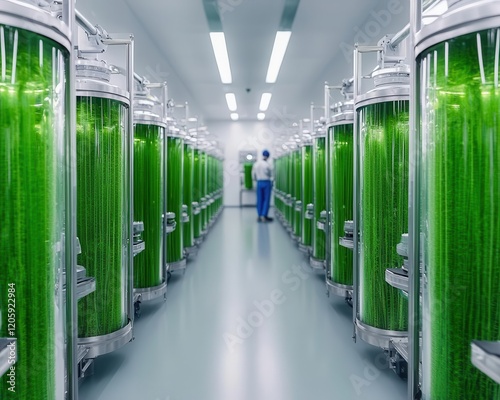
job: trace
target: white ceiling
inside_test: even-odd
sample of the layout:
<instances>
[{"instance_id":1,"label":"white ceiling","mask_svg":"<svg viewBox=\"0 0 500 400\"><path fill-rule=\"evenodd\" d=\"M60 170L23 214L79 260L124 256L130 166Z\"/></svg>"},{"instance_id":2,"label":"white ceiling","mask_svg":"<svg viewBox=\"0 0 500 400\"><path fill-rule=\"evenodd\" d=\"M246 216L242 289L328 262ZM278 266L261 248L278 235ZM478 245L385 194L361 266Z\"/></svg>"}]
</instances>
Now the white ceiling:
<instances>
[{"instance_id":1,"label":"white ceiling","mask_svg":"<svg viewBox=\"0 0 500 400\"><path fill-rule=\"evenodd\" d=\"M272 116L286 107L287 113L303 117L308 115L310 101L323 102L323 86L325 79L335 84L352 74L352 62L341 50L341 43L352 44L359 29L365 29L374 19L372 12L389 9L389 3L398 4L402 11L391 15L390 23L382 29L380 35L401 29L409 19L409 0L301 0L292 29L292 35L278 80L275 84L266 84L265 79L275 34L280 22L285 0L220 0L222 25L225 33L233 77L233 85L221 84L210 41L208 25L201 0L77 0L77 7L91 22L101 25L109 32L133 32L136 40L136 73L147 76L151 81L168 80L171 95L177 103L190 102L191 115L197 115L205 121L214 120L229 120L229 115L224 94L230 91L236 94L240 120L255 120L262 91L271 91L273 95L268 115ZM371 44L375 43L379 37L374 37Z\"/></svg>"}]
</instances>

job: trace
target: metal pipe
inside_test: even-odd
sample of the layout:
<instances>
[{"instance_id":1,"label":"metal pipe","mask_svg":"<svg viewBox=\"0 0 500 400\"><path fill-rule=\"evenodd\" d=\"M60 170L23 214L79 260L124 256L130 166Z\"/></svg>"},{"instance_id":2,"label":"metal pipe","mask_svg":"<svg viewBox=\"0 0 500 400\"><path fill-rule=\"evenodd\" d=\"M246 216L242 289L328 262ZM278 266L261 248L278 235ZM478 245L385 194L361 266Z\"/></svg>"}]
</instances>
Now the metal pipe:
<instances>
[{"instance_id":1,"label":"metal pipe","mask_svg":"<svg viewBox=\"0 0 500 400\"><path fill-rule=\"evenodd\" d=\"M138 74L134 72L134 77L135 81L137 81L140 85L144 84L144 78L142 77Z\"/></svg>"},{"instance_id":2,"label":"metal pipe","mask_svg":"<svg viewBox=\"0 0 500 400\"><path fill-rule=\"evenodd\" d=\"M67 166L65 173L66 187L66 219L65 223L66 229L65 241L66 297L66 319L65 323L66 331L67 385L67 400L78 400L78 374L77 351L78 333L77 302L77 279L76 268L77 264L76 239L77 235L76 222L76 203L77 193L76 183L77 179L76 174L76 88L75 84L76 74L76 53L71 50L69 59L70 67L68 72L69 88L69 109L68 132L65 142L65 162ZM77 43L77 31L74 23L75 17L75 1L67 0L63 2L63 20L67 23L71 37L70 42L72 47Z\"/></svg>"},{"instance_id":3,"label":"metal pipe","mask_svg":"<svg viewBox=\"0 0 500 400\"><path fill-rule=\"evenodd\" d=\"M93 35L97 35L98 31L94 24L93 24L88 20L77 10L75 10L75 15L76 21L88 34Z\"/></svg>"},{"instance_id":4,"label":"metal pipe","mask_svg":"<svg viewBox=\"0 0 500 400\"><path fill-rule=\"evenodd\" d=\"M162 150L163 154L162 174L163 196L162 212L163 216L163 228L161 237L162 243L161 247L162 249L162 268L162 272L165 283L168 285L168 278L166 268L167 262L166 247L167 233L166 235L167 227L167 178L166 170L167 162L167 146L168 124L167 118L168 112L168 89L167 82L161 83L162 89L162 96L163 112L162 121L166 123L163 141L163 146Z\"/></svg>"},{"instance_id":5,"label":"metal pipe","mask_svg":"<svg viewBox=\"0 0 500 400\"><path fill-rule=\"evenodd\" d=\"M108 45L117 46L127 46L126 69L127 90L129 93L130 105L128 119L128 140L127 144L128 172L129 183L128 187L129 195L129 206L128 213L129 219L127 241L128 254L127 267L127 293L128 297L127 314L133 326L134 318L133 289L134 285L133 278L133 224L134 220L133 213L133 164L134 124L133 106L134 90L134 36L130 33L128 39L104 39L103 43Z\"/></svg>"},{"instance_id":6,"label":"metal pipe","mask_svg":"<svg viewBox=\"0 0 500 400\"><path fill-rule=\"evenodd\" d=\"M356 112L354 119L354 155L353 178L354 185L353 196L353 205L354 209L353 214L354 229L353 236L353 321L353 338L356 343L356 321L358 317L358 303L359 263L359 239L360 195L359 180L360 138L358 138L359 131L358 126L358 113ZM362 54L382 51L384 47L378 46L362 46L356 45L354 52L354 104L360 93L362 73Z\"/></svg>"},{"instance_id":7,"label":"metal pipe","mask_svg":"<svg viewBox=\"0 0 500 400\"><path fill-rule=\"evenodd\" d=\"M329 274L331 267L331 212L332 214L331 205L331 173L330 169L331 165L330 154L330 138L328 125L330 109L330 94L331 88L326 81L324 88L325 119L326 123L325 127L326 133L325 159L326 165L326 184L325 182L326 190L326 208L327 214L325 226L326 226L325 239L325 257L326 261L325 272L325 282L329 281Z\"/></svg>"},{"instance_id":8,"label":"metal pipe","mask_svg":"<svg viewBox=\"0 0 500 400\"><path fill-rule=\"evenodd\" d=\"M310 131L311 137L314 133L314 104L315 103L311 102L310 107Z\"/></svg>"},{"instance_id":9,"label":"metal pipe","mask_svg":"<svg viewBox=\"0 0 500 400\"><path fill-rule=\"evenodd\" d=\"M110 34L110 38L107 38L103 39L103 44L110 45L123 45L127 46L130 45L130 41L131 39L115 39L111 38L113 36L111 35ZM130 73L132 77L132 84L133 82L133 71L130 72ZM132 38L132 42L133 40L133 35L129 36ZM127 73L129 73L128 70Z\"/></svg>"},{"instance_id":10,"label":"metal pipe","mask_svg":"<svg viewBox=\"0 0 500 400\"><path fill-rule=\"evenodd\" d=\"M353 294L352 298L353 306L353 339L356 343L356 325L358 302L358 263L359 265L358 254L359 251L358 246L359 241L358 228L359 209L358 204L359 193L358 182L358 160L359 156L358 145L358 118L357 111L354 120L354 153L353 157L354 161L353 168L353 181L354 185L353 192L353 220L354 224L353 241ZM354 103L359 93L361 70L361 55L358 47L356 44L354 51Z\"/></svg>"},{"instance_id":11,"label":"metal pipe","mask_svg":"<svg viewBox=\"0 0 500 400\"><path fill-rule=\"evenodd\" d=\"M410 33L410 24L407 24L402 30L395 34L391 40L390 39L389 45L393 48L397 47L400 43L408 37Z\"/></svg>"},{"instance_id":12,"label":"metal pipe","mask_svg":"<svg viewBox=\"0 0 500 400\"><path fill-rule=\"evenodd\" d=\"M411 28L410 41L410 77L411 81L410 90L410 148L409 195L409 294L409 311L409 324L408 331L409 335L408 390L408 400L414 400L418 398L420 390L420 322L421 318L420 301L420 200L419 194L421 177L419 172L420 168L421 149L419 145L421 142L420 119L418 66L415 56L415 37L420 28L422 17L422 0L411 0L410 17Z\"/></svg>"},{"instance_id":13,"label":"metal pipe","mask_svg":"<svg viewBox=\"0 0 500 400\"><path fill-rule=\"evenodd\" d=\"M399 44L409 36L411 31L411 26L410 28L411 22L404 27L404 28L394 35L392 39L390 40L389 45L393 48L397 47ZM421 6L421 12L426 10L428 9L440 0L428 0L422 4L422 2L420 2Z\"/></svg>"},{"instance_id":14,"label":"metal pipe","mask_svg":"<svg viewBox=\"0 0 500 400\"><path fill-rule=\"evenodd\" d=\"M164 82L163 85L163 89L162 93L163 97L163 112L164 110L163 120L167 120L166 119L168 115L168 87L167 82ZM165 143L166 141L166 133L165 135Z\"/></svg>"},{"instance_id":15,"label":"metal pipe","mask_svg":"<svg viewBox=\"0 0 500 400\"><path fill-rule=\"evenodd\" d=\"M129 231L129 275L128 279L129 301L129 316L133 322L134 316L133 292L134 284L133 255L133 239L134 205L133 201L134 195L134 183L133 179L134 173L133 155L134 137L134 128L133 121L134 117L133 110L134 86L134 36L131 34L125 43L127 46L127 61L128 77L127 81L130 98L129 123L128 129L129 133L128 151L129 155L129 170L128 168L130 182L129 187Z\"/></svg>"}]
</instances>

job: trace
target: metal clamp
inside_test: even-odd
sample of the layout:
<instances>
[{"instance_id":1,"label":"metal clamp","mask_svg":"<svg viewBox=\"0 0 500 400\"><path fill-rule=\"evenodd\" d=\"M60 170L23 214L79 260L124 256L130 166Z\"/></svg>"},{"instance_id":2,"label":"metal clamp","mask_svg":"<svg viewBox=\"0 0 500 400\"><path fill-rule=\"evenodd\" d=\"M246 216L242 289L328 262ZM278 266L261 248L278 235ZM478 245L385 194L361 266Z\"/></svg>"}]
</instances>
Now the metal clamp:
<instances>
[{"instance_id":1,"label":"metal clamp","mask_svg":"<svg viewBox=\"0 0 500 400\"><path fill-rule=\"evenodd\" d=\"M300 212L302 212L302 205L303 205L302 201L298 200L295 203L295 211Z\"/></svg>"},{"instance_id":2,"label":"metal clamp","mask_svg":"<svg viewBox=\"0 0 500 400\"><path fill-rule=\"evenodd\" d=\"M191 220L190 219L189 215L187 211L188 211L188 206L186 205L182 205L182 223L187 223Z\"/></svg>"},{"instance_id":3,"label":"metal clamp","mask_svg":"<svg viewBox=\"0 0 500 400\"><path fill-rule=\"evenodd\" d=\"M327 214L326 210L322 210L324 211L321 211L319 220L317 222L317 228L322 231L325 232L326 232Z\"/></svg>"},{"instance_id":4,"label":"metal clamp","mask_svg":"<svg viewBox=\"0 0 500 400\"><path fill-rule=\"evenodd\" d=\"M166 234L169 234L175 231L177 223L175 219L176 218L176 214L172 212L167 212L166 214L166 218L167 222L166 223L165 230ZM164 217L165 219L165 214Z\"/></svg>"},{"instance_id":5,"label":"metal clamp","mask_svg":"<svg viewBox=\"0 0 500 400\"><path fill-rule=\"evenodd\" d=\"M308 204L306 207L306 211L305 218L310 220L314 219L314 205L312 204Z\"/></svg>"},{"instance_id":6,"label":"metal clamp","mask_svg":"<svg viewBox=\"0 0 500 400\"><path fill-rule=\"evenodd\" d=\"M193 215L199 215L201 212L201 208L199 203L197 202L192 202Z\"/></svg>"},{"instance_id":7,"label":"metal clamp","mask_svg":"<svg viewBox=\"0 0 500 400\"><path fill-rule=\"evenodd\" d=\"M144 232L144 223L139 221L140 222L133 222L133 234L136 235L141 233Z\"/></svg>"},{"instance_id":8,"label":"metal clamp","mask_svg":"<svg viewBox=\"0 0 500 400\"><path fill-rule=\"evenodd\" d=\"M134 257L139 254L145 250L145 242L143 241L139 241L141 242L135 242L133 245L133 255Z\"/></svg>"},{"instance_id":9,"label":"metal clamp","mask_svg":"<svg viewBox=\"0 0 500 400\"><path fill-rule=\"evenodd\" d=\"M472 364L492 379L497 383L500 384L500 342L473 341L471 345L471 354Z\"/></svg>"}]
</instances>

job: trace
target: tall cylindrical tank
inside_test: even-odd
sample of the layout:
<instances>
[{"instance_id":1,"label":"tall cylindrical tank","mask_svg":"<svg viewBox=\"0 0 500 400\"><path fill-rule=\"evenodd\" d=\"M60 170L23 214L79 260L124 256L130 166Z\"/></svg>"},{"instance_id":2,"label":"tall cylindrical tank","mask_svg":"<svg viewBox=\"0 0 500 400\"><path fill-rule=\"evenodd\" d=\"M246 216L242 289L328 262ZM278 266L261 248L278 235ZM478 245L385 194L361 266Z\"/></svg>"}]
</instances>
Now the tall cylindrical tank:
<instances>
[{"instance_id":1,"label":"tall cylindrical tank","mask_svg":"<svg viewBox=\"0 0 500 400\"><path fill-rule=\"evenodd\" d=\"M166 293L166 282L164 272L163 248L164 244L163 224L164 190L164 168L165 124L163 118L154 108L161 108L159 101L150 95L147 91L138 92L134 100L134 220L144 222L142 237L146 245L144 251L134 256L134 293L141 294L141 301L146 301L162 296Z\"/></svg>"},{"instance_id":2,"label":"tall cylindrical tank","mask_svg":"<svg viewBox=\"0 0 500 400\"><path fill-rule=\"evenodd\" d=\"M0 250L0 337L17 338L15 352L17 356L13 381L9 376L3 376L0 388L0 398L25 400L64 399L67 386L64 373L72 373L65 347L72 345L71 333L64 328L73 322L66 320L66 294L75 295L62 288L73 279L73 251L70 244L74 242L71 216L75 213L68 195L75 183L71 178L69 166L74 162L74 136L70 124L74 111L71 107L70 53L72 49L67 26L49 14L18 2L0 1L0 63L2 67L0 81L0 206L2 216Z\"/></svg>"},{"instance_id":3,"label":"tall cylindrical tank","mask_svg":"<svg viewBox=\"0 0 500 400\"><path fill-rule=\"evenodd\" d=\"M207 154L204 150L201 155L201 183L202 203L203 203L201 215L201 222L202 234L206 234L208 225L208 215L207 182Z\"/></svg>"},{"instance_id":4,"label":"tall cylindrical tank","mask_svg":"<svg viewBox=\"0 0 500 400\"><path fill-rule=\"evenodd\" d=\"M300 148L294 151L294 155L295 161L294 166L295 170L294 175L294 182L295 194L294 192L295 201L293 206L294 220L294 235L297 241L301 237L302 231L302 200L301 202L302 194L302 158Z\"/></svg>"},{"instance_id":5,"label":"tall cylindrical tank","mask_svg":"<svg viewBox=\"0 0 500 400\"><path fill-rule=\"evenodd\" d=\"M312 229L313 220L312 222L313 215L308 211L308 207L312 205L314 200L313 185L313 169L312 144L310 136L305 136L301 148L303 177L302 182L302 235L300 247L302 251L308 252L312 245Z\"/></svg>"},{"instance_id":6,"label":"tall cylindrical tank","mask_svg":"<svg viewBox=\"0 0 500 400\"><path fill-rule=\"evenodd\" d=\"M253 163L245 163L244 166L244 185L245 189L249 190L253 189L253 180L252 173Z\"/></svg>"},{"instance_id":7,"label":"tall cylindrical tank","mask_svg":"<svg viewBox=\"0 0 500 400\"><path fill-rule=\"evenodd\" d=\"M290 231L293 232L293 223L294 217L293 206L295 198L294 197L294 190L295 192L294 185L295 181L294 177L295 173L294 162L295 160L294 155L293 148L288 151L287 157L287 167L288 171L287 176L287 186L288 188L287 193L288 197L287 212L287 219Z\"/></svg>"},{"instance_id":8,"label":"tall cylindrical tank","mask_svg":"<svg viewBox=\"0 0 500 400\"><path fill-rule=\"evenodd\" d=\"M422 384L424 399L472 399L479 400L500 399L500 386L473 366L470 355L471 340L500 341L500 207L500 121L499 116L500 94L499 86L500 6L499 1L459 1L441 17L423 27L418 36L416 51L419 83L417 97L420 135L417 144L420 156L417 173L421 176L421 186L414 195L419 196L421 213L420 225L423 257L423 380Z\"/></svg>"},{"instance_id":9,"label":"tall cylindrical tank","mask_svg":"<svg viewBox=\"0 0 500 400\"><path fill-rule=\"evenodd\" d=\"M202 196L201 175L201 151L199 148L195 148L193 158L194 156L193 165L193 202L197 203L197 207L196 211L193 216L193 221L194 239L199 240L201 236L201 200Z\"/></svg>"},{"instance_id":10,"label":"tall cylindrical tank","mask_svg":"<svg viewBox=\"0 0 500 400\"><path fill-rule=\"evenodd\" d=\"M408 186L409 164L409 70L406 65L383 68L374 73L376 88L355 98L357 124L358 148L359 171L356 184L359 189L359 218L357 225L360 233L359 244L359 257L356 263L359 277L357 298L358 312L356 323L358 335L367 342L388 349L390 338L407 336L408 314L408 302L399 290L387 284L385 280L385 272L387 268L399 268L404 260L395 252L401 236L408 228Z\"/></svg>"},{"instance_id":11,"label":"tall cylindrical tank","mask_svg":"<svg viewBox=\"0 0 500 400\"><path fill-rule=\"evenodd\" d=\"M328 157L330 172L328 185L329 197L329 203L328 207L331 212L330 252L329 269L328 283L335 289L335 293L345 297L347 290L352 290L353 282L353 250L341 246L339 241L344 235L344 223L353 219L353 172L354 158L353 113L353 100L344 103L340 103L335 106L336 113L332 118L328 131Z\"/></svg>"},{"instance_id":12,"label":"tall cylindrical tank","mask_svg":"<svg viewBox=\"0 0 500 400\"><path fill-rule=\"evenodd\" d=\"M194 191L193 187L194 177L194 149L191 143L184 143L184 157L183 190L183 204L187 206L188 221L183 223L183 247L187 250L192 249L194 245L194 234L193 201Z\"/></svg>"},{"instance_id":13,"label":"tall cylindrical tank","mask_svg":"<svg viewBox=\"0 0 500 400\"><path fill-rule=\"evenodd\" d=\"M284 154L282 154L279 159L279 185L280 195L279 199L280 209L282 220L283 221L285 217L285 203L284 198L286 185L285 184L285 159Z\"/></svg>"},{"instance_id":14,"label":"tall cylindrical tank","mask_svg":"<svg viewBox=\"0 0 500 400\"><path fill-rule=\"evenodd\" d=\"M209 199L208 204L208 213L207 218L209 224L213 220L214 212L213 202L214 190L215 177L214 170L214 163L215 159L210 152L207 157L207 191Z\"/></svg>"},{"instance_id":15,"label":"tall cylindrical tank","mask_svg":"<svg viewBox=\"0 0 500 400\"><path fill-rule=\"evenodd\" d=\"M288 149L283 158L283 164L284 164L283 168L284 190L284 196L285 200L284 205L284 214L286 226L289 227L289 222L290 218L289 209L290 211L289 203L291 195L290 192L290 167L289 154Z\"/></svg>"},{"instance_id":16,"label":"tall cylindrical tank","mask_svg":"<svg viewBox=\"0 0 500 400\"><path fill-rule=\"evenodd\" d=\"M273 195L274 199L275 211L275 215L280 218L281 210L281 202L280 198L281 198L280 194L281 188L280 180L281 168L281 158L279 154L275 159L274 162L274 174L275 178Z\"/></svg>"},{"instance_id":17,"label":"tall cylindrical tank","mask_svg":"<svg viewBox=\"0 0 500 400\"><path fill-rule=\"evenodd\" d=\"M89 356L94 357L115 350L132 339L132 322L133 316L129 315L131 296L128 285L131 271L131 204L130 191L131 183L130 164L131 152L130 143L132 132L129 122L130 104L130 94L110 84L111 70L103 61L79 59L77 63L77 128L76 133L77 155L77 233L81 243L82 252L78 258L79 264L85 266L89 275L95 277L98 283L95 291L79 302L78 325L79 343L90 348ZM108 346L108 340L114 344Z\"/></svg>"},{"instance_id":18,"label":"tall cylindrical tank","mask_svg":"<svg viewBox=\"0 0 500 400\"><path fill-rule=\"evenodd\" d=\"M314 216L312 224L312 251L310 260L312 268L323 269L326 256L326 235L324 230L319 229L318 224L322 218L321 213L326 210L326 137L325 130L321 127L319 127L313 136L312 153L313 187L312 186L313 194Z\"/></svg>"},{"instance_id":19,"label":"tall cylindrical tank","mask_svg":"<svg viewBox=\"0 0 500 400\"><path fill-rule=\"evenodd\" d=\"M167 211L175 213L177 228L167 236L167 263L170 271L184 268L187 263L184 256L183 235L183 225L182 221L183 211L183 200L184 156L184 137L179 128L178 129L173 122L168 126L167 149Z\"/></svg>"}]
</instances>

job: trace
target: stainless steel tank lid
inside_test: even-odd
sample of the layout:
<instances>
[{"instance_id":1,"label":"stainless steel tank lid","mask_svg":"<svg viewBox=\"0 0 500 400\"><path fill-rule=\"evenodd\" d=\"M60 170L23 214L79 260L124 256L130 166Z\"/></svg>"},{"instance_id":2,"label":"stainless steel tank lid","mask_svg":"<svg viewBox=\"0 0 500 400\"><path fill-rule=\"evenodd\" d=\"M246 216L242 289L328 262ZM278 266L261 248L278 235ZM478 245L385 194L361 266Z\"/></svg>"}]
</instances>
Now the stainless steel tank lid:
<instances>
[{"instance_id":1,"label":"stainless steel tank lid","mask_svg":"<svg viewBox=\"0 0 500 400\"><path fill-rule=\"evenodd\" d=\"M410 85L410 66L406 64L398 64L393 66L379 69L372 74L373 79L375 87L378 88L385 86L391 86Z\"/></svg>"},{"instance_id":2,"label":"stainless steel tank lid","mask_svg":"<svg viewBox=\"0 0 500 400\"><path fill-rule=\"evenodd\" d=\"M69 27L56 15L48 10L38 7L34 5L18 1L6 0L0 0L0 23L6 25L21 29L25 29L30 31L47 37L55 41L63 46L68 50L72 49L70 38L71 36Z\"/></svg>"},{"instance_id":3,"label":"stainless steel tank lid","mask_svg":"<svg viewBox=\"0 0 500 400\"><path fill-rule=\"evenodd\" d=\"M96 60L80 58L76 60L76 79L90 79L99 81L109 83L111 78L111 69L108 65L104 60Z\"/></svg>"},{"instance_id":4,"label":"stainless steel tank lid","mask_svg":"<svg viewBox=\"0 0 500 400\"><path fill-rule=\"evenodd\" d=\"M341 122L346 123L353 123L354 117L354 100L350 100L343 102L339 102L332 106L331 110L335 112L335 114L331 116L329 123L328 121L328 126L337 125Z\"/></svg>"},{"instance_id":5,"label":"stainless steel tank lid","mask_svg":"<svg viewBox=\"0 0 500 400\"><path fill-rule=\"evenodd\" d=\"M425 23L432 17L424 17L422 29L416 35L416 45L415 54L418 56L427 49L437 44L456 37L500 26L500 2L497 0L448 0L448 8L443 14L438 17L433 16L431 22ZM433 12L431 7L428 12Z\"/></svg>"}]
</instances>

